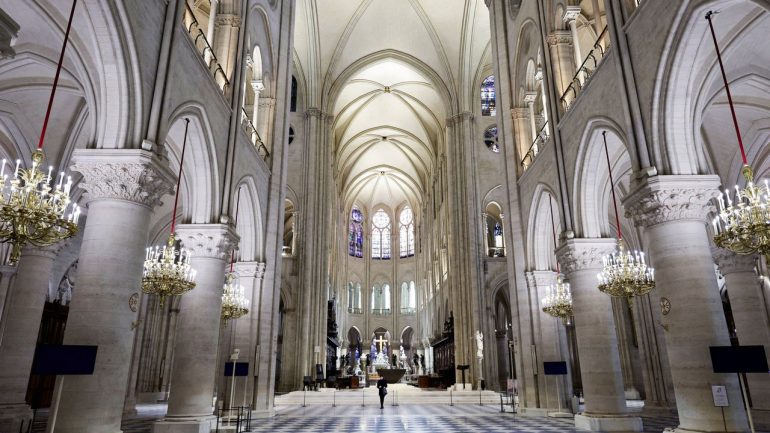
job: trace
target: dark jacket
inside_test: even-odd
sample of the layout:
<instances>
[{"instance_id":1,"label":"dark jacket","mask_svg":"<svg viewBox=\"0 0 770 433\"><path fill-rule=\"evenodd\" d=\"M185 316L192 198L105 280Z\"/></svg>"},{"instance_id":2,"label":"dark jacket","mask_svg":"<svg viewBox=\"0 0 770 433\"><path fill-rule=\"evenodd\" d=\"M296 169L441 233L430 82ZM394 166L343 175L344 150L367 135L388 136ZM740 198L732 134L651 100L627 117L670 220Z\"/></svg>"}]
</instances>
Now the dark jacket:
<instances>
[{"instance_id":1,"label":"dark jacket","mask_svg":"<svg viewBox=\"0 0 770 433\"><path fill-rule=\"evenodd\" d=\"M387 393L387 383L386 379L382 378L380 378L377 382L377 386L379 393L379 395L386 395Z\"/></svg>"}]
</instances>

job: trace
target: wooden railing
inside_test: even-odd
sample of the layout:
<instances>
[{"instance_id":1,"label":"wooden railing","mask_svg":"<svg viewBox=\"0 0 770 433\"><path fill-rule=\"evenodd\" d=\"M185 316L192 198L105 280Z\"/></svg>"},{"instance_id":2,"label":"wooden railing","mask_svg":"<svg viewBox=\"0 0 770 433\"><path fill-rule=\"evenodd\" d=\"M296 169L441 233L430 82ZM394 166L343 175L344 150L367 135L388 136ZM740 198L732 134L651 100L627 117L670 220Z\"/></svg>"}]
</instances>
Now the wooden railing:
<instances>
[{"instance_id":1,"label":"wooden railing","mask_svg":"<svg viewBox=\"0 0 770 433\"><path fill-rule=\"evenodd\" d=\"M252 142L257 149L257 151L261 158L267 163L270 154L267 148L264 144L256 128L245 110L242 107L241 112L241 123L247 135L249 135Z\"/></svg>"},{"instance_id":2,"label":"wooden railing","mask_svg":"<svg viewBox=\"0 0 770 433\"><path fill-rule=\"evenodd\" d=\"M545 122L537 134L526 154L523 157L521 163L522 171L526 170L534 161L536 156L540 153L545 146L549 135L548 132L548 122Z\"/></svg>"},{"instance_id":3,"label":"wooden railing","mask_svg":"<svg viewBox=\"0 0 770 433\"><path fill-rule=\"evenodd\" d=\"M591 51L590 51L573 77L571 82L560 98L564 111L567 112L582 90L585 85L589 82L592 75L604 58L609 48L609 40L607 32L607 26L600 34L595 42Z\"/></svg>"},{"instance_id":4,"label":"wooden railing","mask_svg":"<svg viewBox=\"0 0 770 433\"><path fill-rule=\"evenodd\" d=\"M196 49L203 58L216 83L223 93L227 92L230 86L230 82L221 64L219 63L214 51L195 17L192 9L189 4L185 2L186 9L184 14L183 21L186 29L191 38Z\"/></svg>"}]
</instances>

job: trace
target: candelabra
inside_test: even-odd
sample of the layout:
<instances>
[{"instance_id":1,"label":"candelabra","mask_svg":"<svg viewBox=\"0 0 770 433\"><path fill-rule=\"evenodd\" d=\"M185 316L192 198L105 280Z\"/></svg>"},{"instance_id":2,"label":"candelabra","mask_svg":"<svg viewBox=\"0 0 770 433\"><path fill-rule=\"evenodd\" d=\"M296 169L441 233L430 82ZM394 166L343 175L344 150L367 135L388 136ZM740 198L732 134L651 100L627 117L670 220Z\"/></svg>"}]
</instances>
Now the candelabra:
<instances>
[{"instance_id":1,"label":"candelabra","mask_svg":"<svg viewBox=\"0 0 770 433\"><path fill-rule=\"evenodd\" d=\"M542 311L551 316L557 318L566 319L572 315L573 311L570 284L563 281L563 277L560 273L557 277L556 284L548 287L546 292L546 296L541 300L542 306Z\"/></svg>"},{"instance_id":2,"label":"candelabra","mask_svg":"<svg viewBox=\"0 0 770 433\"><path fill-rule=\"evenodd\" d=\"M623 240L611 167L606 138L606 131L602 132L613 204L617 229L618 247L617 251L603 257L603 270L597 275L599 282L599 290L613 297L632 297L646 294L655 288L654 269L646 265L643 252L636 251L632 252L627 251Z\"/></svg>"},{"instance_id":3,"label":"candelabra","mask_svg":"<svg viewBox=\"0 0 770 433\"><path fill-rule=\"evenodd\" d=\"M58 184L52 187L52 165L48 169L47 175L40 170L44 157L43 146L70 32L77 2L74 0L72 5L48 104L37 148L32 155L32 165L30 169L20 168L21 160L17 160L13 177L9 181L5 171L6 162L4 158L0 172L0 241L12 243L12 247L9 259L10 264L15 264L18 260L23 246L27 244L38 246L48 246L74 236L77 232L77 226L80 210L77 204L71 202L70 195L72 180L68 175L66 185L64 182L65 174L60 172Z\"/></svg>"},{"instance_id":4,"label":"candelabra","mask_svg":"<svg viewBox=\"0 0 770 433\"><path fill-rule=\"evenodd\" d=\"M719 211L717 217L713 218L714 240L716 245L738 254L749 254L758 253L770 258L770 188L766 179L763 187L754 183L753 172L748 163L729 85L722 60L712 21L715 12L709 11L705 17L708 22L732 116L733 124L743 163L742 173L747 185L742 189L736 184L732 198L729 188L718 199Z\"/></svg>"},{"instance_id":5,"label":"candelabra","mask_svg":"<svg viewBox=\"0 0 770 433\"><path fill-rule=\"evenodd\" d=\"M78 230L77 224L81 211L77 205L71 201L69 196L72 184L71 176L64 183L65 173L60 173L58 183L53 187L52 174L53 167L49 167L47 174L40 170L44 156L42 150L36 150L32 156L32 166L28 169L20 168L21 161L17 160L13 176L10 180L5 172L6 160L4 159L0 168L0 238L5 242L10 242L12 246L9 260L12 265L18 261L22 247L27 244L42 246L50 245L73 236Z\"/></svg>"},{"instance_id":6,"label":"candelabra","mask_svg":"<svg viewBox=\"0 0 770 433\"><path fill-rule=\"evenodd\" d=\"M178 247L175 234L175 228L181 178L183 174L183 168L189 123L189 119L185 119L185 130L174 204L171 221L171 231L167 244L162 249L156 246L147 248L142 283L142 289L144 293L157 295L162 306L168 296L180 295L193 289L196 285L195 281L196 271L192 268L190 263L191 255L189 251Z\"/></svg>"},{"instance_id":7,"label":"candelabra","mask_svg":"<svg viewBox=\"0 0 770 433\"><path fill-rule=\"evenodd\" d=\"M222 298L222 307L221 316L225 323L232 319L237 319L249 313L249 301L245 296L243 286L240 285L236 276L232 271L226 275Z\"/></svg>"}]
</instances>

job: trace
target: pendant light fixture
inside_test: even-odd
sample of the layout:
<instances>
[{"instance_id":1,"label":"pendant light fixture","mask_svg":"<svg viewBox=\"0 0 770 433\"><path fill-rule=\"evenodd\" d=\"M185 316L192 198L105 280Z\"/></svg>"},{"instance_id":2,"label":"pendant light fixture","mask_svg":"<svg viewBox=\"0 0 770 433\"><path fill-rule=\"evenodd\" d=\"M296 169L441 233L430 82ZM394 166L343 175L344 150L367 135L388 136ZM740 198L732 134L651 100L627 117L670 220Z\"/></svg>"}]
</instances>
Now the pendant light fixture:
<instances>
[{"instance_id":1,"label":"pendant light fixture","mask_svg":"<svg viewBox=\"0 0 770 433\"><path fill-rule=\"evenodd\" d=\"M598 274L599 290L613 297L625 297L630 298L648 293L655 288L654 269L648 266L645 261L644 252L627 250L623 239L616 198L606 138L606 130L602 134L612 196L617 232L617 251L603 257L603 270Z\"/></svg>"},{"instance_id":2,"label":"pendant light fixture","mask_svg":"<svg viewBox=\"0 0 770 433\"><path fill-rule=\"evenodd\" d=\"M718 199L719 210L718 215L712 222L715 235L714 240L716 245L738 254L751 254L758 253L770 257L770 188L766 179L763 186L759 186L754 183L753 172L747 160L746 154L729 85L726 75L712 21L715 12L709 11L705 17L708 22L730 109L734 128L743 163L742 174L747 184L742 190L737 184L732 193L730 189L725 189L724 193Z\"/></svg>"},{"instance_id":3,"label":"pendant light fixture","mask_svg":"<svg viewBox=\"0 0 770 433\"><path fill-rule=\"evenodd\" d=\"M236 320L249 313L249 301L245 296L245 291L242 285L239 284L238 277L234 270L235 253L237 249L233 248L231 252L230 270L225 276L225 283L223 289L221 317L226 327L229 320ZM241 190L239 189L236 205L236 211L234 221L235 227L237 224Z\"/></svg>"},{"instance_id":4,"label":"pendant light fixture","mask_svg":"<svg viewBox=\"0 0 770 433\"><path fill-rule=\"evenodd\" d=\"M157 246L147 248L142 283L142 289L144 293L157 295L160 300L160 305L164 304L165 299L170 296L180 295L193 289L196 285L195 280L196 272L190 264L191 255L189 250L178 248L175 235L176 219L185 152L186 150L189 119L185 118L185 129L173 210L172 214L170 234L166 246L161 248Z\"/></svg>"},{"instance_id":5,"label":"pendant light fixture","mask_svg":"<svg viewBox=\"0 0 770 433\"><path fill-rule=\"evenodd\" d=\"M557 267L556 271L557 277L556 284L549 286L546 290L546 295L541 301L542 307L542 311L553 317L566 320L573 314L572 300L570 288L570 284L563 281L563 275L561 274L558 259L556 263ZM556 236L554 219L551 196L549 194L549 206L552 229L552 234L554 245L556 249Z\"/></svg>"},{"instance_id":6,"label":"pendant light fixture","mask_svg":"<svg viewBox=\"0 0 770 433\"><path fill-rule=\"evenodd\" d=\"M10 264L15 264L18 260L23 246L29 244L42 247L54 244L75 235L78 230L77 224L81 212L77 204L71 201L70 195L72 183L71 177L60 171L58 178L52 177L53 166L49 166L46 174L43 167L44 156L43 145L57 88L77 2L73 0L72 6L49 100L37 148L32 154L32 168L22 168L20 159L16 160L15 169L11 178L6 172L7 160L3 159L0 169L0 241L11 243L12 247L9 259Z\"/></svg>"}]
</instances>

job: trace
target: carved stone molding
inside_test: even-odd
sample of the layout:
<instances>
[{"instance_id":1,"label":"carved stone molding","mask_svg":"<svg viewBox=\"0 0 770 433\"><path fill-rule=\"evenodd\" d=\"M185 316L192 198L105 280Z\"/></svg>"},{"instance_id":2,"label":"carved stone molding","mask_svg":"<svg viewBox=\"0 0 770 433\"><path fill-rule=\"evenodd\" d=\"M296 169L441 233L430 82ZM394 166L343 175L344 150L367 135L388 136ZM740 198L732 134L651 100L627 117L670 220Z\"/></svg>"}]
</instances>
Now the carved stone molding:
<instances>
[{"instance_id":1,"label":"carved stone molding","mask_svg":"<svg viewBox=\"0 0 770 433\"><path fill-rule=\"evenodd\" d=\"M239 238L231 226L223 224L182 224L177 229L177 235L183 246L191 252L193 259L198 257L213 258L223 260L227 259L234 246L238 244Z\"/></svg>"},{"instance_id":2,"label":"carved stone molding","mask_svg":"<svg viewBox=\"0 0 770 433\"><path fill-rule=\"evenodd\" d=\"M260 97L258 103L258 107L261 109L269 108L273 108L274 107L276 102L275 98L267 97Z\"/></svg>"},{"instance_id":3,"label":"carved stone molding","mask_svg":"<svg viewBox=\"0 0 770 433\"><path fill-rule=\"evenodd\" d=\"M519 119L527 119L529 115L529 109L525 107L515 107L510 110L511 116L514 120Z\"/></svg>"},{"instance_id":4,"label":"carved stone molding","mask_svg":"<svg viewBox=\"0 0 770 433\"><path fill-rule=\"evenodd\" d=\"M451 116L446 119L447 126L453 126L458 124L466 120L469 121L473 120L474 116L472 112L465 111Z\"/></svg>"},{"instance_id":5,"label":"carved stone molding","mask_svg":"<svg viewBox=\"0 0 770 433\"><path fill-rule=\"evenodd\" d=\"M223 26L240 27L241 23L241 19L240 16L232 14L217 14L215 21L215 25L218 27Z\"/></svg>"},{"instance_id":6,"label":"carved stone molding","mask_svg":"<svg viewBox=\"0 0 770 433\"><path fill-rule=\"evenodd\" d=\"M264 277L265 267L265 263L261 262L236 262L234 265L234 270L236 274L240 277L249 278L254 278L261 279Z\"/></svg>"},{"instance_id":7,"label":"carved stone molding","mask_svg":"<svg viewBox=\"0 0 770 433\"><path fill-rule=\"evenodd\" d=\"M595 270L598 272L603 266L603 257L615 251L616 247L616 239L610 239L600 238L594 239L576 238L566 240L556 251L558 262L560 263L563 273L568 277L573 273L577 271L588 270Z\"/></svg>"},{"instance_id":8,"label":"carved stone molding","mask_svg":"<svg viewBox=\"0 0 770 433\"><path fill-rule=\"evenodd\" d=\"M78 186L86 191L86 197L88 201L110 199L130 201L151 207L160 205L162 195L173 193L174 175L167 165L161 163L156 155L149 151L136 149L79 149L74 152L72 170L81 173L83 180Z\"/></svg>"},{"instance_id":9,"label":"carved stone molding","mask_svg":"<svg viewBox=\"0 0 770 433\"><path fill-rule=\"evenodd\" d=\"M542 271L531 271L526 273L531 275L535 285L539 289L543 289L556 283L556 273L550 270ZM529 282L529 276L528 279Z\"/></svg>"},{"instance_id":10,"label":"carved stone molding","mask_svg":"<svg viewBox=\"0 0 770 433\"><path fill-rule=\"evenodd\" d=\"M581 7L578 5L568 5L564 13L563 17L563 21L567 23L577 19L581 13Z\"/></svg>"},{"instance_id":11,"label":"carved stone molding","mask_svg":"<svg viewBox=\"0 0 770 433\"><path fill-rule=\"evenodd\" d=\"M752 272L754 271L756 255L740 255L719 247L712 246L711 251L715 262L719 268L722 275L726 275L738 272Z\"/></svg>"},{"instance_id":12,"label":"carved stone molding","mask_svg":"<svg viewBox=\"0 0 770 433\"><path fill-rule=\"evenodd\" d=\"M325 112L318 108L312 107L306 109L305 114L305 118L308 119L315 117L322 121L333 117L333 115Z\"/></svg>"},{"instance_id":13,"label":"carved stone molding","mask_svg":"<svg viewBox=\"0 0 770 433\"><path fill-rule=\"evenodd\" d=\"M646 182L627 195L623 202L626 217L632 218L637 226L648 227L663 223L682 220L691 220L706 221L708 213L714 210L713 199L719 195L718 189L720 182L718 176L704 175L667 175L648 178Z\"/></svg>"},{"instance_id":14,"label":"carved stone molding","mask_svg":"<svg viewBox=\"0 0 770 433\"><path fill-rule=\"evenodd\" d=\"M573 42L571 32L566 30L559 30L555 31L548 35L547 42L549 46L558 45L572 45Z\"/></svg>"}]
</instances>

